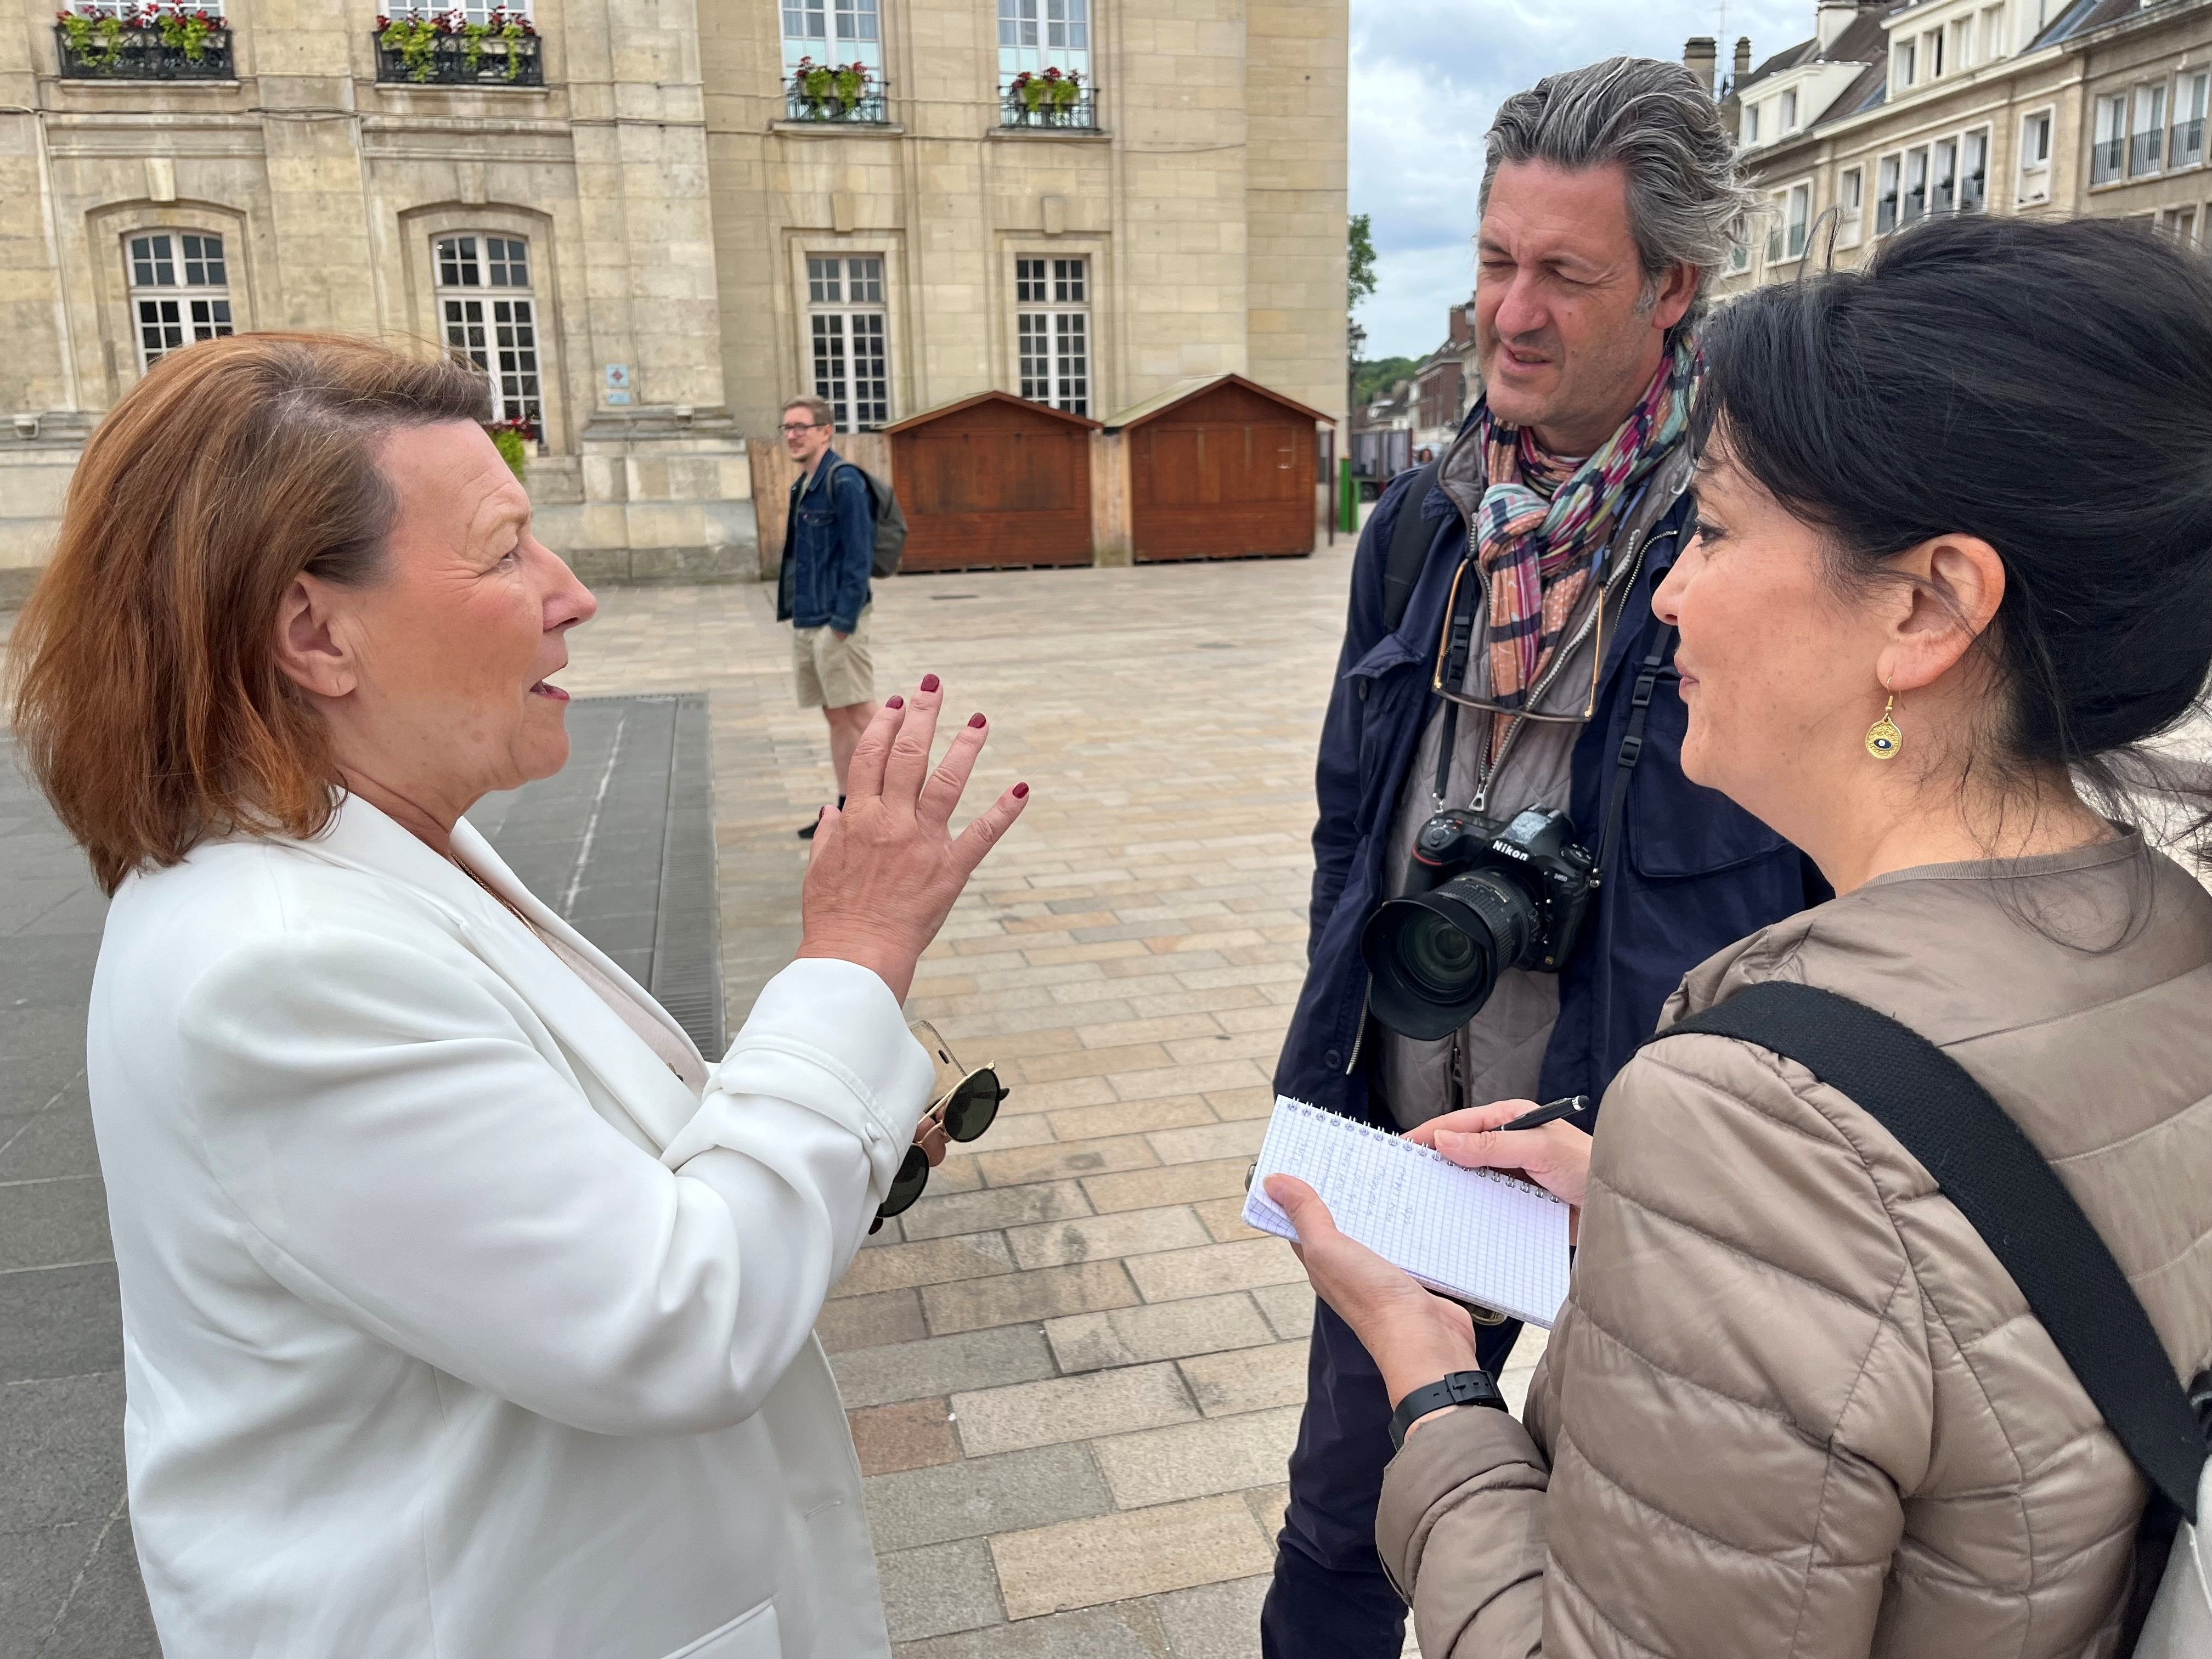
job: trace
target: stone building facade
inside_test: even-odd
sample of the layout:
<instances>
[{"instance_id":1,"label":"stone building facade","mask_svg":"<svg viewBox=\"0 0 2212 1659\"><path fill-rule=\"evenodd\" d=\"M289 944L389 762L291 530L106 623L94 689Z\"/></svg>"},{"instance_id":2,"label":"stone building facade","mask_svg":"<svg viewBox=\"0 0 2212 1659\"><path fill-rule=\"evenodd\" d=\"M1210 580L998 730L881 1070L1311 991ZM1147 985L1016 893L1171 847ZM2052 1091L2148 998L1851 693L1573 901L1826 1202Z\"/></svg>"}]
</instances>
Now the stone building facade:
<instances>
[{"instance_id":1,"label":"stone building facade","mask_svg":"<svg viewBox=\"0 0 2212 1659\"><path fill-rule=\"evenodd\" d=\"M1728 90L1749 176L1766 200L1759 220L1721 286L1722 294L1795 277L1808 263L1856 266L1890 234L1935 212L1983 211L2057 216L2140 216L2198 246L2212 206L2206 119L2212 100L2212 0L1818 0L1814 35L1751 69L1748 43L1737 42L1739 73ZM1712 63L1711 43L1693 40L1685 58L1694 67Z\"/></svg>"},{"instance_id":2,"label":"stone building facade","mask_svg":"<svg viewBox=\"0 0 2212 1659\"><path fill-rule=\"evenodd\" d=\"M135 0L77 0L85 24L58 27L50 0L0 1L0 605L21 597L44 560L77 450L100 415L161 352L226 330L309 327L447 343L483 362L504 414L537 423L527 477L546 537L591 580L724 580L757 569L751 453L773 441L781 398L819 388L861 430L994 386L1099 416L1192 376L1237 371L1327 411L1343 408L1346 9L1342 0L544 0L496 11L491 0L462 0L453 30L407 51L370 0L236 0L190 58L177 32L100 23ZM842 84L795 76L801 59L849 67ZM389 0L384 12L409 23L434 0Z\"/></svg>"}]
</instances>

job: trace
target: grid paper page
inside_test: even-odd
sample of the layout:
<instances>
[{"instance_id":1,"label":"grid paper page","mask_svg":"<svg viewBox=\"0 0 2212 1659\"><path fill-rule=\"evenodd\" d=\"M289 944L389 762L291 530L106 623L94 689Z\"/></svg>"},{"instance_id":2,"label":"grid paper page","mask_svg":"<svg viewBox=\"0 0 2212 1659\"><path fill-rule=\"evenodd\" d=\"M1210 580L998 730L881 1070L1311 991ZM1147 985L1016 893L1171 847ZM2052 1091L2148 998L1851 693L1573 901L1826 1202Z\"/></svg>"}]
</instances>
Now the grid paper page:
<instances>
[{"instance_id":1,"label":"grid paper page","mask_svg":"<svg viewBox=\"0 0 2212 1659\"><path fill-rule=\"evenodd\" d=\"M1328 1205L1337 1226L1431 1288L1456 1298L1501 1310L1548 1330L1567 1294L1570 1267L1568 1206L1547 1193L1493 1171L1463 1170L1428 1148L1285 1097L1278 1097L1243 1210L1246 1224L1290 1240L1297 1237L1287 1217L1265 1194L1263 1183L1270 1174L1291 1174L1311 1185Z\"/></svg>"}]
</instances>

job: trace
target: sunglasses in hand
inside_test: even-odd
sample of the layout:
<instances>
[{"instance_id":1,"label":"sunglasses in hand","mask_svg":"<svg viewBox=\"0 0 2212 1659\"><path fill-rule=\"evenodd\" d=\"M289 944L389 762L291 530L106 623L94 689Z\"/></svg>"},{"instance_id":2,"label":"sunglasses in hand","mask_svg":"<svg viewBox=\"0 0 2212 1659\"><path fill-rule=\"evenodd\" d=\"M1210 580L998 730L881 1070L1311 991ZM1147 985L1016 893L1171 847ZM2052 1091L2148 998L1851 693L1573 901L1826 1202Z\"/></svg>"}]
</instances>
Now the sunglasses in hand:
<instances>
[{"instance_id":1,"label":"sunglasses in hand","mask_svg":"<svg viewBox=\"0 0 2212 1659\"><path fill-rule=\"evenodd\" d=\"M916 1021L909 1028L931 1054L937 1073L934 1097L870 1230L875 1231L884 1219L910 1208L925 1189L932 1164L939 1160L947 1140L966 1143L978 1139L989 1128L1009 1091L1001 1085L994 1069L988 1066L969 1070L962 1067L940 1035L927 1021Z\"/></svg>"}]
</instances>

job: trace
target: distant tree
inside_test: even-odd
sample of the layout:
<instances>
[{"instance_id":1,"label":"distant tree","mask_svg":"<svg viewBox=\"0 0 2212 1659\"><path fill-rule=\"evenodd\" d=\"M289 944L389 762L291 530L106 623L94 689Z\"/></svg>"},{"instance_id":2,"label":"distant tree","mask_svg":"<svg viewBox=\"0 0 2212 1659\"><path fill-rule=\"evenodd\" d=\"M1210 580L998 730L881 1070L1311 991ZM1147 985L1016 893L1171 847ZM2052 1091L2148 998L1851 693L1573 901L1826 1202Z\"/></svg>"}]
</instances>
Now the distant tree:
<instances>
[{"instance_id":1,"label":"distant tree","mask_svg":"<svg viewBox=\"0 0 2212 1659\"><path fill-rule=\"evenodd\" d=\"M1407 356L1393 356L1354 364L1354 399L1361 407L1376 400L1399 381L1412 378L1419 360Z\"/></svg>"},{"instance_id":2,"label":"distant tree","mask_svg":"<svg viewBox=\"0 0 2212 1659\"><path fill-rule=\"evenodd\" d=\"M1376 283L1375 273L1376 252L1371 239L1370 215L1364 214L1350 216L1348 240L1348 308L1353 308L1376 291Z\"/></svg>"}]
</instances>

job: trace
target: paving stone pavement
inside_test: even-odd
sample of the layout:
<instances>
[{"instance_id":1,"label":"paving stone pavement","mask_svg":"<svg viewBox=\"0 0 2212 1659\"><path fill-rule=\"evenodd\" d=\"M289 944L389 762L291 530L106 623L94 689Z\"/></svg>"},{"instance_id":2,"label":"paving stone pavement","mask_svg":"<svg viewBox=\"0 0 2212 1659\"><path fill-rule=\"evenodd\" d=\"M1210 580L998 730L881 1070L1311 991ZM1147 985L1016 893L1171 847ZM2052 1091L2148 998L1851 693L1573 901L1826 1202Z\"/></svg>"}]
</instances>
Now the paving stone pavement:
<instances>
[{"instance_id":1,"label":"paving stone pavement","mask_svg":"<svg viewBox=\"0 0 2212 1659\"><path fill-rule=\"evenodd\" d=\"M934 1173L927 1195L862 1253L821 1319L860 1454L899 1659L1243 1658L1258 1654L1257 1620L1297 1416L1313 1298L1288 1247L1241 1225L1241 1184L1273 1101L1268 1079L1303 973L1314 749L1340 635L1349 542L1308 560L902 577L877 589L878 691L907 689L933 671L947 682L946 726L981 709L993 726L975 794L1027 778L1032 805L961 902L917 977L908 1012L933 1020L966 1064L994 1063L1013 1091L992 1132ZM765 588L608 592L562 681L578 695L703 689L710 699L731 1029L793 945L805 850L793 835L832 789L820 716L792 704L787 643ZM1505 1382L1517 1402L1540 1346L1530 1339Z\"/></svg>"}]
</instances>

